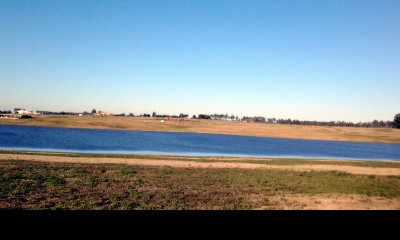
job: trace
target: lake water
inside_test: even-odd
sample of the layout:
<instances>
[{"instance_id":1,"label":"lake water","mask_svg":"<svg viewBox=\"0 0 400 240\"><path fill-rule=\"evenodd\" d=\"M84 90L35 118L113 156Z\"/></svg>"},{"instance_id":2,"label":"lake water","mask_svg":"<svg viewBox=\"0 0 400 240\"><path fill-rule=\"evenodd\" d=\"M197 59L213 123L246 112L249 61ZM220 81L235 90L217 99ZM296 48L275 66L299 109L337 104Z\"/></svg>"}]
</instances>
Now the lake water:
<instances>
[{"instance_id":1,"label":"lake water","mask_svg":"<svg viewBox=\"0 0 400 240\"><path fill-rule=\"evenodd\" d=\"M7 150L15 150L69 152L102 153L137 154L163 154L209 156L244 156L267 157L286 157L344 159L389 160L400 160L400 144L369 143L331 141L308 140L241 136L212 134L165 132L112 130L84 129L45 127L35 127L4 125L0 125L0 149Z\"/></svg>"}]
</instances>

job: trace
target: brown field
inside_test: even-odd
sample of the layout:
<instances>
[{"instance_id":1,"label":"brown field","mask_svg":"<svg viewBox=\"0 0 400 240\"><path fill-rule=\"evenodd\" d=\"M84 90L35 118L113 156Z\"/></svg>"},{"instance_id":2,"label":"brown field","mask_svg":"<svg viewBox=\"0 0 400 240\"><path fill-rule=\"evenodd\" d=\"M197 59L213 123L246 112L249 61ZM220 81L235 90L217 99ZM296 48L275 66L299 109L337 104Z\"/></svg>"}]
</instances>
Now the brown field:
<instances>
[{"instance_id":1,"label":"brown field","mask_svg":"<svg viewBox=\"0 0 400 240\"><path fill-rule=\"evenodd\" d=\"M249 123L232 121L204 120L190 120L186 121L168 120L161 124L160 119L150 118L128 117L71 116L57 115L36 116L32 119L0 119L0 124L7 124L33 126L68 127L73 128L121 129L126 130L140 130L155 131L178 132L188 132L205 133L226 134L250 136L271 137L302 139L350 141L365 142L400 143L400 129L386 128L370 128L336 127L312 126L253 123Z\"/></svg>"},{"instance_id":2,"label":"brown field","mask_svg":"<svg viewBox=\"0 0 400 240\"><path fill-rule=\"evenodd\" d=\"M400 163L394 162L323 160L247 158L191 157L163 156L123 155L106 156L93 154L8 152L3 151L0 156L0 209L176 209L400 209Z\"/></svg>"}]
</instances>

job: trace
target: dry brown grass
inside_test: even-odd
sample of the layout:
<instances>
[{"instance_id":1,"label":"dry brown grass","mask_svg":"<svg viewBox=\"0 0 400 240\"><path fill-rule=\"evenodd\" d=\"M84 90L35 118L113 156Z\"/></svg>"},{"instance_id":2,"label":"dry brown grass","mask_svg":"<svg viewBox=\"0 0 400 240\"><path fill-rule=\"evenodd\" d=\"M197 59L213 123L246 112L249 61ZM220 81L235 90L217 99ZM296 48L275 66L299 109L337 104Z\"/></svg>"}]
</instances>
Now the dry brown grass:
<instances>
[{"instance_id":1,"label":"dry brown grass","mask_svg":"<svg viewBox=\"0 0 400 240\"><path fill-rule=\"evenodd\" d=\"M37 116L32 119L19 120L1 119L0 124L8 124L32 126L45 126L58 127L81 128L114 129L152 131L181 132L190 132L239 135L251 136L287 138L301 139L330 140L366 142L400 143L400 129L384 128L365 128L343 127L307 126L257 123L251 123L210 120L198 120L180 121L172 120L161 123L160 119L131 117L107 117L85 116L81 117L77 116L52 116Z\"/></svg>"}]
</instances>

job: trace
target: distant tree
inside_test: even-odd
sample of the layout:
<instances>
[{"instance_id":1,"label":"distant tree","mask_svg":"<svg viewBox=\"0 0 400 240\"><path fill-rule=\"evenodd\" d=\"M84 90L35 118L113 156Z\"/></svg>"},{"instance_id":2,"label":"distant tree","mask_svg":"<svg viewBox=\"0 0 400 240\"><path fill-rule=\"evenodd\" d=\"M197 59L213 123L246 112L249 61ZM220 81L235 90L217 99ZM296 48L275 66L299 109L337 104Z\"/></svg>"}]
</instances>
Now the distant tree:
<instances>
[{"instance_id":1,"label":"distant tree","mask_svg":"<svg viewBox=\"0 0 400 240\"><path fill-rule=\"evenodd\" d=\"M94 114L96 113L96 109L92 109L91 113Z\"/></svg>"},{"instance_id":2,"label":"distant tree","mask_svg":"<svg viewBox=\"0 0 400 240\"><path fill-rule=\"evenodd\" d=\"M152 115L152 117L156 117L157 116L156 112L153 112Z\"/></svg>"},{"instance_id":3,"label":"distant tree","mask_svg":"<svg viewBox=\"0 0 400 240\"><path fill-rule=\"evenodd\" d=\"M394 122L393 125L395 128L400 128L400 113L398 114L396 114L394 118Z\"/></svg>"},{"instance_id":4,"label":"distant tree","mask_svg":"<svg viewBox=\"0 0 400 240\"><path fill-rule=\"evenodd\" d=\"M200 119L211 119L211 116L207 114L199 114L198 117Z\"/></svg>"},{"instance_id":5,"label":"distant tree","mask_svg":"<svg viewBox=\"0 0 400 240\"><path fill-rule=\"evenodd\" d=\"M196 119L196 115L193 115L192 118L195 119Z\"/></svg>"},{"instance_id":6,"label":"distant tree","mask_svg":"<svg viewBox=\"0 0 400 240\"><path fill-rule=\"evenodd\" d=\"M129 113L129 117L134 117L134 114L133 113Z\"/></svg>"}]
</instances>

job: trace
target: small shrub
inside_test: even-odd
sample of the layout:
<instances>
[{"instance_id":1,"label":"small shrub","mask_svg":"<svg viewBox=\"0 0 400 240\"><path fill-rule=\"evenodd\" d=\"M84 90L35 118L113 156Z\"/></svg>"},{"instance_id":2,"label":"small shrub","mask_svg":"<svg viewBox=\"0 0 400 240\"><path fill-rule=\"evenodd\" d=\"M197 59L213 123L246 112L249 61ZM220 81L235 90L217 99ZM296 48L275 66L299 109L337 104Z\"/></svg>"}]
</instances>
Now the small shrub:
<instances>
[{"instance_id":1,"label":"small shrub","mask_svg":"<svg viewBox=\"0 0 400 240\"><path fill-rule=\"evenodd\" d=\"M133 175L137 173L135 170L129 167L125 167L121 169L121 174L125 176Z\"/></svg>"},{"instance_id":2,"label":"small shrub","mask_svg":"<svg viewBox=\"0 0 400 240\"><path fill-rule=\"evenodd\" d=\"M55 176L50 176L46 178L46 183L48 183L54 186L62 186L66 184L66 181L62 178Z\"/></svg>"},{"instance_id":3,"label":"small shrub","mask_svg":"<svg viewBox=\"0 0 400 240\"><path fill-rule=\"evenodd\" d=\"M95 176L88 176L87 180L88 184L92 187L96 186L96 181L97 183L96 178Z\"/></svg>"},{"instance_id":4,"label":"small shrub","mask_svg":"<svg viewBox=\"0 0 400 240\"><path fill-rule=\"evenodd\" d=\"M334 173L338 176L350 176L351 174L344 172L336 172Z\"/></svg>"},{"instance_id":5,"label":"small shrub","mask_svg":"<svg viewBox=\"0 0 400 240\"><path fill-rule=\"evenodd\" d=\"M142 185L144 181L143 180L142 178L138 177L136 180L136 184L140 186L141 185Z\"/></svg>"}]
</instances>

